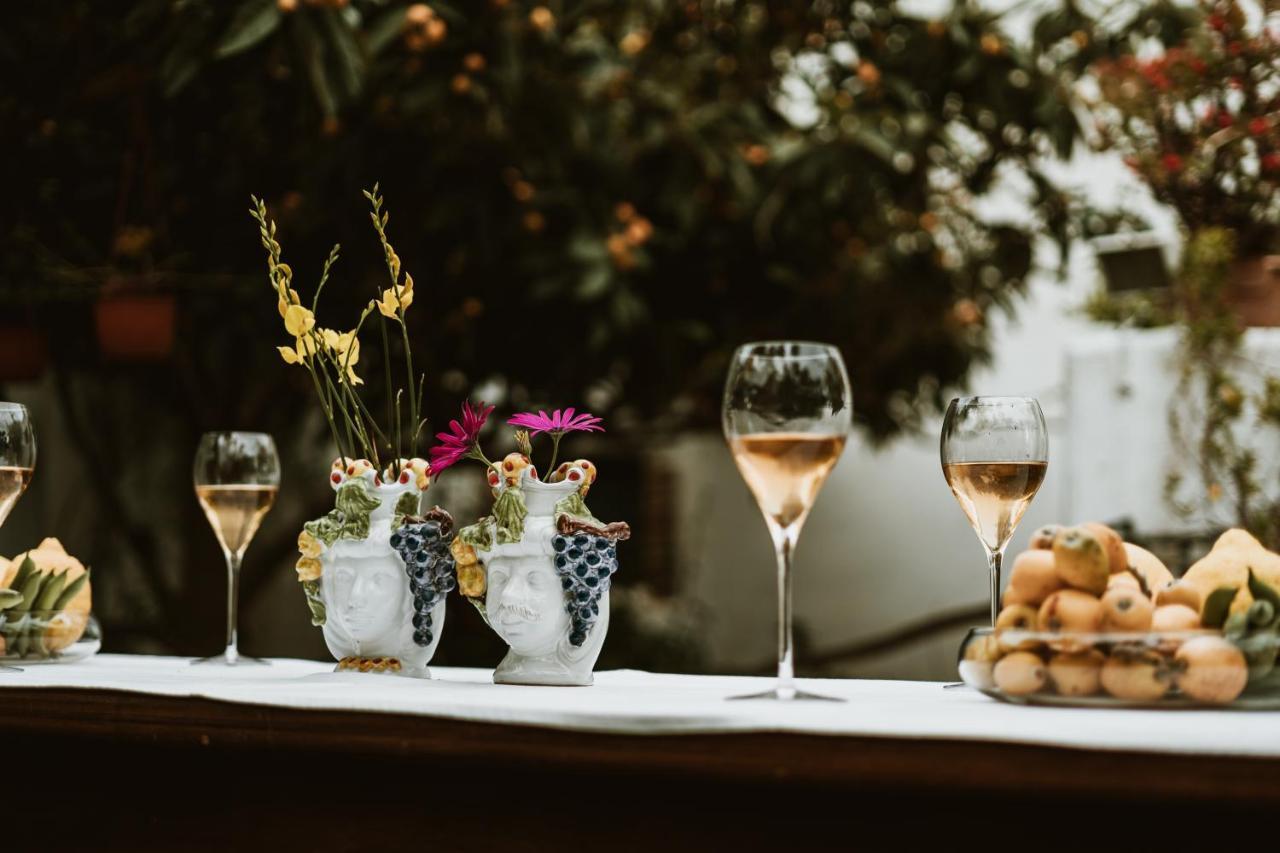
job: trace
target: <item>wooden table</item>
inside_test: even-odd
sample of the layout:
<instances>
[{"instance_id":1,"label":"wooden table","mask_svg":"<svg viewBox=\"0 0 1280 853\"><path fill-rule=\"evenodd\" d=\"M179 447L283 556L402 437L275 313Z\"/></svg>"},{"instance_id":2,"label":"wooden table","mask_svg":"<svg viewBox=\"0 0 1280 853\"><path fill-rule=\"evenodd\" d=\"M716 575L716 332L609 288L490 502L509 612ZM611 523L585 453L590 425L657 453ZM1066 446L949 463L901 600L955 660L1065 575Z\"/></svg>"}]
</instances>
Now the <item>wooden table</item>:
<instances>
[{"instance_id":1,"label":"wooden table","mask_svg":"<svg viewBox=\"0 0 1280 853\"><path fill-rule=\"evenodd\" d=\"M660 736L594 734L399 715L290 709L106 691L7 688L0 693L0 723L6 733L4 792L10 816L6 842L40 840L42 849L291 850L778 849L774 842L832 849L911 849L924 838L946 839L948 848L979 844L1028 849L1148 849L1161 840L1181 850L1198 836L1225 844L1258 843L1273 832L1280 798L1280 760L1111 752L997 743L762 733Z\"/></svg>"}]
</instances>

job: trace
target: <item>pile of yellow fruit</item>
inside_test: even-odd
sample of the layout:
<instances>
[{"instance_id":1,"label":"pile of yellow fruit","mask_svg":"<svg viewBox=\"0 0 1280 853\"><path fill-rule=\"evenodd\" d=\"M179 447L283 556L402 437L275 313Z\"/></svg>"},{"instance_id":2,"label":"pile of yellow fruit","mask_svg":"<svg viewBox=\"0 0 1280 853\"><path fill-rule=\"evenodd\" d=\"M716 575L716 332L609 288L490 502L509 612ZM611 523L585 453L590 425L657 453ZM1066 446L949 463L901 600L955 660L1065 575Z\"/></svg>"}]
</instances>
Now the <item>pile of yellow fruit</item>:
<instances>
[{"instance_id":1,"label":"pile of yellow fruit","mask_svg":"<svg viewBox=\"0 0 1280 853\"><path fill-rule=\"evenodd\" d=\"M1274 665L1277 645L1275 630L1280 624L1280 558L1243 530L1231 529L1219 538L1210 552L1177 580L1157 556L1122 539L1113 529L1098 522L1068 527L1050 524L1034 533L1029 549L1015 558L994 634L977 638L966 647L961 665L966 682L1014 696L1041 694L1081 697L1102 693L1127 701L1152 702L1174 694L1205 703L1230 703L1244 691L1252 675L1266 675Z\"/></svg>"},{"instance_id":2,"label":"pile of yellow fruit","mask_svg":"<svg viewBox=\"0 0 1280 853\"><path fill-rule=\"evenodd\" d=\"M92 596L89 572L81 562L69 554L57 538L46 538L36 547L9 560L0 559L0 656L44 658L57 655L78 641L86 629L92 604Z\"/></svg>"}]
</instances>

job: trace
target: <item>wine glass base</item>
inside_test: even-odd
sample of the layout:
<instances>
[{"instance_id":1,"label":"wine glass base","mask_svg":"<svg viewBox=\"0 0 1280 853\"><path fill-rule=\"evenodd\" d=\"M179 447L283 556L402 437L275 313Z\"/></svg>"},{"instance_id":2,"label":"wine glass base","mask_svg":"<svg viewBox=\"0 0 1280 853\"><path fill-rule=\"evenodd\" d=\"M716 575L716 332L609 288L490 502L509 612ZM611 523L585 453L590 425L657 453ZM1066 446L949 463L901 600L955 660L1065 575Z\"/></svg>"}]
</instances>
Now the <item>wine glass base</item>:
<instances>
[{"instance_id":1,"label":"wine glass base","mask_svg":"<svg viewBox=\"0 0 1280 853\"><path fill-rule=\"evenodd\" d=\"M20 667L11 666L6 664L0 664L0 672L23 672L24 670Z\"/></svg>"},{"instance_id":2,"label":"wine glass base","mask_svg":"<svg viewBox=\"0 0 1280 853\"><path fill-rule=\"evenodd\" d=\"M234 659L230 659L224 654L223 654L191 660L191 665L212 665L235 666L241 665L258 666L269 666L270 662L266 660L248 656L242 654Z\"/></svg>"},{"instance_id":3,"label":"wine glass base","mask_svg":"<svg viewBox=\"0 0 1280 853\"><path fill-rule=\"evenodd\" d=\"M726 697L727 701L754 700L795 701L821 701L841 703L847 701L841 698L811 693L794 689L775 688L763 692L744 695Z\"/></svg>"}]
</instances>

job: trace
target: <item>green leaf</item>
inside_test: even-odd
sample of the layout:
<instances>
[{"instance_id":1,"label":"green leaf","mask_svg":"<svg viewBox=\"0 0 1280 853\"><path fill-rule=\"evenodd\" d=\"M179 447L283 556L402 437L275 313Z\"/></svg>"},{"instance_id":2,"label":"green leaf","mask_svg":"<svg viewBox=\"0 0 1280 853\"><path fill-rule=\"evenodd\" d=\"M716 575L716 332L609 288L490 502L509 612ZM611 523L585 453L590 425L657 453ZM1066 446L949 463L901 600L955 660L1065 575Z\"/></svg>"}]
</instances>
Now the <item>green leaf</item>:
<instances>
[{"instance_id":1,"label":"green leaf","mask_svg":"<svg viewBox=\"0 0 1280 853\"><path fill-rule=\"evenodd\" d=\"M354 34L337 12L332 9L322 18L334 48L333 53L337 59L339 67L339 74L346 96L353 97L359 93L363 83L364 71L364 60Z\"/></svg>"},{"instance_id":2,"label":"green leaf","mask_svg":"<svg viewBox=\"0 0 1280 853\"><path fill-rule=\"evenodd\" d=\"M1208 628L1221 628L1226 620L1230 606L1236 595L1238 589L1234 587L1219 587L1208 596L1203 606L1201 620L1203 625Z\"/></svg>"},{"instance_id":3,"label":"green leaf","mask_svg":"<svg viewBox=\"0 0 1280 853\"><path fill-rule=\"evenodd\" d=\"M21 564L18 571L13 579L10 583L10 588L16 590L20 590L30 576L36 571L36 567L31 557L27 555Z\"/></svg>"},{"instance_id":4,"label":"green leaf","mask_svg":"<svg viewBox=\"0 0 1280 853\"><path fill-rule=\"evenodd\" d=\"M247 0L236 12L227 31L215 50L215 55L219 58L225 58L249 49L266 38L277 29L282 19L282 15L275 0Z\"/></svg>"},{"instance_id":5,"label":"green leaf","mask_svg":"<svg viewBox=\"0 0 1280 853\"><path fill-rule=\"evenodd\" d=\"M405 12L401 7L385 12L365 28L361 37L369 56L376 56L398 39L404 30Z\"/></svg>"},{"instance_id":6,"label":"green leaf","mask_svg":"<svg viewBox=\"0 0 1280 853\"><path fill-rule=\"evenodd\" d=\"M579 281L576 290L576 295L579 299L588 300L602 296L608 291L612 280L611 268L604 264L597 264L587 270Z\"/></svg>"},{"instance_id":7,"label":"green leaf","mask_svg":"<svg viewBox=\"0 0 1280 853\"><path fill-rule=\"evenodd\" d=\"M1268 601L1275 607L1280 614L1280 593L1275 588L1258 578L1250 566L1248 577L1248 587L1254 599Z\"/></svg>"}]
</instances>

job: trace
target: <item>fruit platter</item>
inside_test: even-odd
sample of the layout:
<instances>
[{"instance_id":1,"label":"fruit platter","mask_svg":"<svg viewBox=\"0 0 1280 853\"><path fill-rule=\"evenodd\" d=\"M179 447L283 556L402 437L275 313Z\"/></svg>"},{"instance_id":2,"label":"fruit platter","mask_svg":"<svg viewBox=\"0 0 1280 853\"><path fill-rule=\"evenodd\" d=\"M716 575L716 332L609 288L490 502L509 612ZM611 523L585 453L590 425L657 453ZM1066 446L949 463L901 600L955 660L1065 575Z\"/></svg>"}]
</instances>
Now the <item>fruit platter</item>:
<instances>
[{"instance_id":1,"label":"fruit platter","mask_svg":"<svg viewBox=\"0 0 1280 853\"><path fill-rule=\"evenodd\" d=\"M1015 558L995 627L971 631L960 650L959 670L962 681L989 696L1013 703L1091 706L1280 708L1280 674L1275 668L1280 642L1280 555L1269 551L1243 529L1227 530L1209 552L1178 579L1154 554L1126 541L1105 524L1087 523L1073 526L1049 525L1035 532L1028 549Z\"/></svg>"},{"instance_id":2,"label":"fruit platter","mask_svg":"<svg viewBox=\"0 0 1280 853\"><path fill-rule=\"evenodd\" d=\"M0 559L0 662L21 664L77 660L97 652L101 644L99 629L91 613L90 573L80 561L68 554L57 539L49 538L41 542L39 546L10 560Z\"/></svg>"}]
</instances>

